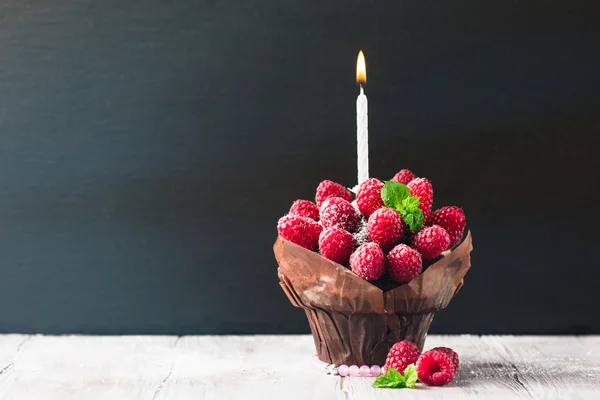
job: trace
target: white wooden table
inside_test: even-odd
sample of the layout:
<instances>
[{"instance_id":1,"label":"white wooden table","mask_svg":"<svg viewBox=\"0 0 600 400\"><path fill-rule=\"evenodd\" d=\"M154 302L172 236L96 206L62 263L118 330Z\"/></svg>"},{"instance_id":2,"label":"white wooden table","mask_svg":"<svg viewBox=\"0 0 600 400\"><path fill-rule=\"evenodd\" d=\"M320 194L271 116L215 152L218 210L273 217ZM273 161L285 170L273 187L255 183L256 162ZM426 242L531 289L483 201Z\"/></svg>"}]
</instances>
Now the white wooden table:
<instances>
[{"instance_id":1,"label":"white wooden table","mask_svg":"<svg viewBox=\"0 0 600 400\"><path fill-rule=\"evenodd\" d=\"M93 336L48 336L0 335L0 399L143 399L147 400L158 399L293 399L305 400L330 399L452 399L473 398L498 399L600 399L600 336L575 337L453 336L428 336L426 349L441 344L454 348L461 356L461 367L453 383L445 387L431 388L418 384L416 389L371 389L372 378L343 378L327 375L314 364L312 338L308 336L131 336L127 337Z\"/></svg>"}]
</instances>

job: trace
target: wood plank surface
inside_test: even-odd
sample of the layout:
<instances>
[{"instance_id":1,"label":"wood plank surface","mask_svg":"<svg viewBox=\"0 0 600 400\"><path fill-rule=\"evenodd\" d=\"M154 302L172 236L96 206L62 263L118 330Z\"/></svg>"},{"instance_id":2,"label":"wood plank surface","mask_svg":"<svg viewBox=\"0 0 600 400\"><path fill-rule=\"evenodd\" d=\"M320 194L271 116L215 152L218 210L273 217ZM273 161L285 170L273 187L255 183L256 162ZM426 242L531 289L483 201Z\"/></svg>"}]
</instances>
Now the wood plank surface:
<instances>
[{"instance_id":1,"label":"wood plank surface","mask_svg":"<svg viewBox=\"0 0 600 400\"><path fill-rule=\"evenodd\" d=\"M374 389L370 387L373 378L342 378L325 374L322 364L315 362L312 338L306 335L294 336L48 336L0 335L0 399L207 399L341 399L468 399L472 398L505 399L600 399L600 336L573 337L539 336L428 336L426 348L442 345L454 348L461 356L461 367L453 383L442 388L431 388L418 384L414 390Z\"/></svg>"}]
</instances>

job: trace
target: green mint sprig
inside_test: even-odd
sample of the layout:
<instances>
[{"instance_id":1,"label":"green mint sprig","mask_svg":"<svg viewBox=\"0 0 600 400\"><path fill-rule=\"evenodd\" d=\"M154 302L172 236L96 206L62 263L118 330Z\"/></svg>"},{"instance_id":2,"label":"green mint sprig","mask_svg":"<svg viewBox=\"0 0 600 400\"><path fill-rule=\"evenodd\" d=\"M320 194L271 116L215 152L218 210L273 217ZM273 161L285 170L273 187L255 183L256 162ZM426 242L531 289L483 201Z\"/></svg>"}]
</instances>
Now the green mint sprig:
<instances>
[{"instance_id":1,"label":"green mint sprig","mask_svg":"<svg viewBox=\"0 0 600 400\"><path fill-rule=\"evenodd\" d=\"M418 198L411 195L410 190L407 186L399 182L391 181L385 181L384 186L381 192L381 196L384 203L387 207L395 209L401 214L403 220L410 228L412 232L417 232L423 226L424 220L423 214L419 207L420 202Z\"/></svg>"},{"instance_id":2,"label":"green mint sprig","mask_svg":"<svg viewBox=\"0 0 600 400\"><path fill-rule=\"evenodd\" d=\"M387 372L383 374L376 378L371 387L378 388L413 388L417 381L417 372L414 364L411 364L405 368L404 374L399 373L395 368L387 368Z\"/></svg>"}]
</instances>

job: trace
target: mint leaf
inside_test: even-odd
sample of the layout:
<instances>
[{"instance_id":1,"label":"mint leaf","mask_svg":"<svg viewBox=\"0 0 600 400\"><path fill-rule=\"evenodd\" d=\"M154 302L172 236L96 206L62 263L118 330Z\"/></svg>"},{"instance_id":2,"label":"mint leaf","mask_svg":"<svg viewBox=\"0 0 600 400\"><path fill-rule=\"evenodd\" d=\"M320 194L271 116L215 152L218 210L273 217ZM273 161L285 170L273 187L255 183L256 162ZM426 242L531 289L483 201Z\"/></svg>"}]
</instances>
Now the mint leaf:
<instances>
[{"instance_id":1,"label":"mint leaf","mask_svg":"<svg viewBox=\"0 0 600 400\"><path fill-rule=\"evenodd\" d=\"M373 389L374 388L390 388L393 383L391 379L386 375L388 374L384 374L379 376L378 376L372 384Z\"/></svg>"},{"instance_id":2,"label":"mint leaf","mask_svg":"<svg viewBox=\"0 0 600 400\"><path fill-rule=\"evenodd\" d=\"M400 380L389 384L386 388L406 388L406 384L404 380Z\"/></svg>"},{"instance_id":3,"label":"mint leaf","mask_svg":"<svg viewBox=\"0 0 600 400\"><path fill-rule=\"evenodd\" d=\"M404 374L400 374L396 369L392 368L388 368L386 374L383 374L376 378L371 387L378 388L413 388L417 381L417 372L414 364L411 364L405 368Z\"/></svg>"},{"instance_id":4,"label":"mint leaf","mask_svg":"<svg viewBox=\"0 0 600 400\"><path fill-rule=\"evenodd\" d=\"M388 368L386 373L381 375L375 379L371 387L378 388L402 388L406 387L404 376L397 371L396 369L392 368Z\"/></svg>"},{"instance_id":5,"label":"mint leaf","mask_svg":"<svg viewBox=\"0 0 600 400\"><path fill-rule=\"evenodd\" d=\"M408 225L412 232L416 232L420 230L423 225L424 221L424 217L422 212L418 207L416 211L408 212L401 212L404 222Z\"/></svg>"},{"instance_id":6,"label":"mint leaf","mask_svg":"<svg viewBox=\"0 0 600 400\"><path fill-rule=\"evenodd\" d=\"M410 228L412 232L416 232L421 229L424 222L424 218L421 210L419 209L420 201L417 197L411 196L409 187L401 183L393 181L385 181L384 186L381 192L381 196L384 203L387 207L397 210L401 215L403 220Z\"/></svg>"},{"instance_id":7,"label":"mint leaf","mask_svg":"<svg viewBox=\"0 0 600 400\"><path fill-rule=\"evenodd\" d=\"M416 383L418 378L416 369L414 364L409 364L411 365L407 366L404 372L404 376L405 382L407 388L412 388L414 387Z\"/></svg>"},{"instance_id":8,"label":"mint leaf","mask_svg":"<svg viewBox=\"0 0 600 400\"><path fill-rule=\"evenodd\" d=\"M404 199L410 195L410 189L405 185L399 182L391 181L385 181L381 192L381 196L384 203L387 207L392 208L398 210L402 207L402 203Z\"/></svg>"},{"instance_id":9,"label":"mint leaf","mask_svg":"<svg viewBox=\"0 0 600 400\"><path fill-rule=\"evenodd\" d=\"M402 208L408 212L415 212L418 208L420 204L420 202L419 198L412 196L407 196L402 202Z\"/></svg>"},{"instance_id":10,"label":"mint leaf","mask_svg":"<svg viewBox=\"0 0 600 400\"><path fill-rule=\"evenodd\" d=\"M417 197L411 196L407 196L402 202L402 206L399 212L401 213L402 217L405 222L410 228L412 232L417 232L422 226L424 222L424 217L422 211L419 209L420 201Z\"/></svg>"},{"instance_id":11,"label":"mint leaf","mask_svg":"<svg viewBox=\"0 0 600 400\"><path fill-rule=\"evenodd\" d=\"M388 375L392 380L396 381L400 380L404 380L404 378L403 376L397 369L393 368L388 368L387 371L386 375Z\"/></svg>"}]
</instances>

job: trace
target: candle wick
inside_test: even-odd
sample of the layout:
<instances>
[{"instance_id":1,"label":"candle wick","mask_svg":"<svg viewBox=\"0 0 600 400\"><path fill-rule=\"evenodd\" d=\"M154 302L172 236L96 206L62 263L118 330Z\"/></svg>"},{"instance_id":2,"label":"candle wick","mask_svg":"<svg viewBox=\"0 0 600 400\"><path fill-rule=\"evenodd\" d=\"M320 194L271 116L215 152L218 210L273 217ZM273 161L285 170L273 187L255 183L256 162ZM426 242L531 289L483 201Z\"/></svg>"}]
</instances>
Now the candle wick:
<instances>
[{"instance_id":1,"label":"candle wick","mask_svg":"<svg viewBox=\"0 0 600 400\"><path fill-rule=\"evenodd\" d=\"M362 82L360 85L360 93L361 95L364 94L364 90Z\"/></svg>"}]
</instances>

